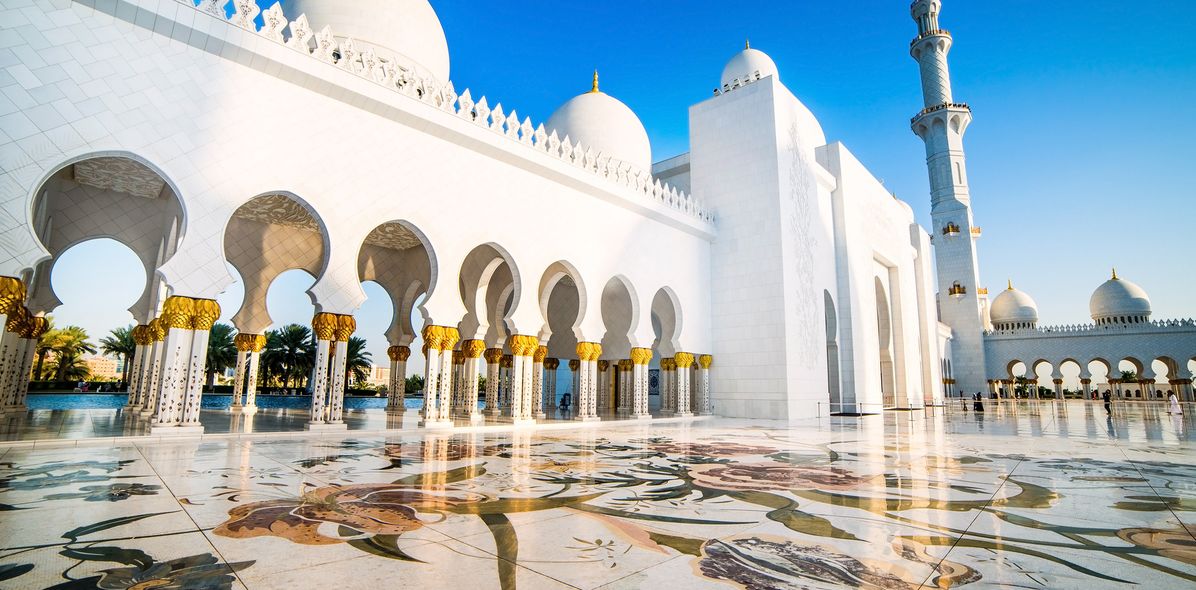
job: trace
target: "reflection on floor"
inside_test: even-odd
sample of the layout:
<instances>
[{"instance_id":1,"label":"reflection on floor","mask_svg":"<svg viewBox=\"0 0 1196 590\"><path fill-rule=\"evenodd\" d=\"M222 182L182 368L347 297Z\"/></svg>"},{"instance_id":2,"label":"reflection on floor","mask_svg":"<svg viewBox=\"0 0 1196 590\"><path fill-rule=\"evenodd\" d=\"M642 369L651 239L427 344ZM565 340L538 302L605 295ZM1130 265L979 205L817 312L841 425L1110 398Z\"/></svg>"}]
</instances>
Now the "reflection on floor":
<instances>
[{"instance_id":1,"label":"reflection on floor","mask_svg":"<svg viewBox=\"0 0 1196 590\"><path fill-rule=\"evenodd\" d=\"M828 418L790 423L718 419L695 422L632 424L570 430L353 436L336 439L283 436L262 440L143 442L58 449L0 447L0 586L16 588L192 588L419 587L502 588L899 588L936 587L1041 588L1192 587L1196 582L1196 462L1192 417L1168 416L1155 406L1129 406L1107 420L1099 404L1022 403L977 414L899 412L860 418Z\"/></svg>"}]
</instances>

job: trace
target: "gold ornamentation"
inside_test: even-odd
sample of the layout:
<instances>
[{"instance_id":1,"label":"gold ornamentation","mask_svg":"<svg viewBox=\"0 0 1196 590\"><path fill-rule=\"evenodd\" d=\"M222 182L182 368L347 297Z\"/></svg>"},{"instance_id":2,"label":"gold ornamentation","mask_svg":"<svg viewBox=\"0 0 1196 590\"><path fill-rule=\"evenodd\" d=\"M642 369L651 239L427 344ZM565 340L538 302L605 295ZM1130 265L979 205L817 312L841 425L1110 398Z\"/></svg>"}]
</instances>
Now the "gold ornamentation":
<instances>
[{"instance_id":1,"label":"gold ornamentation","mask_svg":"<svg viewBox=\"0 0 1196 590\"><path fill-rule=\"evenodd\" d=\"M218 319L221 313L221 309L219 305L215 300L209 299L193 299L193 304L194 308L191 320L192 325L192 329L199 331L209 331Z\"/></svg>"},{"instance_id":2,"label":"gold ornamentation","mask_svg":"<svg viewBox=\"0 0 1196 590\"><path fill-rule=\"evenodd\" d=\"M501 358L500 363L500 367L505 368L513 368L513 355L505 354Z\"/></svg>"},{"instance_id":3,"label":"gold ornamentation","mask_svg":"<svg viewBox=\"0 0 1196 590\"><path fill-rule=\"evenodd\" d=\"M648 365L653 357L653 351L648 348L632 348L630 354L632 363L638 365Z\"/></svg>"},{"instance_id":4,"label":"gold ornamentation","mask_svg":"<svg viewBox=\"0 0 1196 590\"><path fill-rule=\"evenodd\" d=\"M260 335L248 333L238 333L234 339L234 344L238 352L252 352L257 340Z\"/></svg>"},{"instance_id":5,"label":"gold ornamentation","mask_svg":"<svg viewBox=\"0 0 1196 590\"><path fill-rule=\"evenodd\" d=\"M267 342L267 337L263 334L257 334L254 340L251 352L260 353L264 348Z\"/></svg>"},{"instance_id":6,"label":"gold ornamentation","mask_svg":"<svg viewBox=\"0 0 1196 590\"><path fill-rule=\"evenodd\" d=\"M346 314L337 316L337 326L334 333L335 339L340 342L347 342L355 331L356 327L355 318L351 315Z\"/></svg>"},{"instance_id":7,"label":"gold ornamentation","mask_svg":"<svg viewBox=\"0 0 1196 590\"><path fill-rule=\"evenodd\" d=\"M4 276L0 276L0 315L11 315L15 309L21 305L26 298L27 292L25 284L19 278Z\"/></svg>"},{"instance_id":8,"label":"gold ornamentation","mask_svg":"<svg viewBox=\"0 0 1196 590\"><path fill-rule=\"evenodd\" d=\"M676 365L674 359L670 357L666 358L662 358L660 361L660 370L671 371L676 369Z\"/></svg>"},{"instance_id":9,"label":"gold ornamentation","mask_svg":"<svg viewBox=\"0 0 1196 590\"><path fill-rule=\"evenodd\" d=\"M311 324L317 340L333 340L337 329L338 323L336 314L323 312L315 314Z\"/></svg>"},{"instance_id":10,"label":"gold ornamentation","mask_svg":"<svg viewBox=\"0 0 1196 590\"><path fill-rule=\"evenodd\" d=\"M488 364L493 364L498 363L502 360L503 352L501 348L491 348L484 351L484 358Z\"/></svg>"},{"instance_id":11,"label":"gold ornamentation","mask_svg":"<svg viewBox=\"0 0 1196 590\"><path fill-rule=\"evenodd\" d=\"M410 347L395 345L388 348L387 353L389 358L393 361L404 362L410 357Z\"/></svg>"},{"instance_id":12,"label":"gold ornamentation","mask_svg":"<svg viewBox=\"0 0 1196 590\"><path fill-rule=\"evenodd\" d=\"M166 326L162 322L161 318L155 318L148 323L147 325L155 343L164 340L167 330Z\"/></svg>"},{"instance_id":13,"label":"gold ornamentation","mask_svg":"<svg viewBox=\"0 0 1196 590\"><path fill-rule=\"evenodd\" d=\"M695 359L693 353L683 352L679 352L675 354L674 359L675 366L680 369L689 369L694 363Z\"/></svg>"},{"instance_id":14,"label":"gold ornamentation","mask_svg":"<svg viewBox=\"0 0 1196 590\"><path fill-rule=\"evenodd\" d=\"M517 334L509 337L508 342L508 346L514 356L532 356L538 346L538 338L531 336Z\"/></svg>"},{"instance_id":15,"label":"gold ornamentation","mask_svg":"<svg viewBox=\"0 0 1196 590\"><path fill-rule=\"evenodd\" d=\"M163 308L160 319L163 326L168 332L171 329L177 329L192 330L192 318L195 312L195 301L189 297L177 296L172 296L167 298L163 305Z\"/></svg>"},{"instance_id":16,"label":"gold ornamentation","mask_svg":"<svg viewBox=\"0 0 1196 590\"><path fill-rule=\"evenodd\" d=\"M430 350L440 350L442 341L444 338L444 327L433 325L425 325L422 331L422 335L424 342L424 350L425 354Z\"/></svg>"},{"instance_id":17,"label":"gold ornamentation","mask_svg":"<svg viewBox=\"0 0 1196 590\"><path fill-rule=\"evenodd\" d=\"M607 371L610 367L610 361L606 360L599 360L597 364L598 370L603 372Z\"/></svg>"},{"instance_id":18,"label":"gold ornamentation","mask_svg":"<svg viewBox=\"0 0 1196 590\"><path fill-rule=\"evenodd\" d=\"M440 344L440 351L448 351L453 350L460 339L460 334L458 329L454 327L450 327L442 326L443 334Z\"/></svg>"},{"instance_id":19,"label":"gold ornamentation","mask_svg":"<svg viewBox=\"0 0 1196 590\"><path fill-rule=\"evenodd\" d=\"M555 358L545 358L543 365L546 370L558 370L560 363L559 359Z\"/></svg>"},{"instance_id":20,"label":"gold ornamentation","mask_svg":"<svg viewBox=\"0 0 1196 590\"><path fill-rule=\"evenodd\" d=\"M150 325L138 325L133 328L131 335L137 345L148 345L154 343L154 332Z\"/></svg>"},{"instance_id":21,"label":"gold ornamentation","mask_svg":"<svg viewBox=\"0 0 1196 590\"><path fill-rule=\"evenodd\" d=\"M41 337L49 328L49 320L41 316L33 316L28 319L26 326L26 331L22 334L22 338L35 340Z\"/></svg>"},{"instance_id":22,"label":"gold ornamentation","mask_svg":"<svg viewBox=\"0 0 1196 590\"><path fill-rule=\"evenodd\" d=\"M633 361L630 359L622 359L618 361L617 368L621 371L631 371L634 365Z\"/></svg>"},{"instance_id":23,"label":"gold ornamentation","mask_svg":"<svg viewBox=\"0 0 1196 590\"><path fill-rule=\"evenodd\" d=\"M453 350L452 353L452 360L453 364L458 365L463 365L465 360L464 353L460 350Z\"/></svg>"},{"instance_id":24,"label":"gold ornamentation","mask_svg":"<svg viewBox=\"0 0 1196 590\"><path fill-rule=\"evenodd\" d=\"M462 342L461 349L465 354L467 358L473 359L480 358L486 350L486 346L484 341L475 339L470 339Z\"/></svg>"},{"instance_id":25,"label":"gold ornamentation","mask_svg":"<svg viewBox=\"0 0 1196 590\"><path fill-rule=\"evenodd\" d=\"M538 363L544 363L545 359L547 358L548 350L546 346L541 345L536 347L533 357L533 362Z\"/></svg>"},{"instance_id":26,"label":"gold ornamentation","mask_svg":"<svg viewBox=\"0 0 1196 590\"><path fill-rule=\"evenodd\" d=\"M576 347L576 351L580 361L595 361L599 359L602 352L602 348L600 344L592 342L579 342Z\"/></svg>"},{"instance_id":27,"label":"gold ornamentation","mask_svg":"<svg viewBox=\"0 0 1196 590\"><path fill-rule=\"evenodd\" d=\"M711 367L713 360L713 355L705 354L698 357L698 361L702 369L708 369Z\"/></svg>"},{"instance_id":28,"label":"gold ornamentation","mask_svg":"<svg viewBox=\"0 0 1196 590\"><path fill-rule=\"evenodd\" d=\"M599 77L598 72L595 68L592 81L592 88L590 93L596 93L600 92L599 87Z\"/></svg>"},{"instance_id":29,"label":"gold ornamentation","mask_svg":"<svg viewBox=\"0 0 1196 590\"><path fill-rule=\"evenodd\" d=\"M580 361L576 359L571 359L568 364L571 371L576 372L580 369Z\"/></svg>"},{"instance_id":30,"label":"gold ornamentation","mask_svg":"<svg viewBox=\"0 0 1196 590\"><path fill-rule=\"evenodd\" d=\"M27 309L22 306L18 306L9 313L5 325L5 331L19 335L26 329L26 325L30 315Z\"/></svg>"}]
</instances>

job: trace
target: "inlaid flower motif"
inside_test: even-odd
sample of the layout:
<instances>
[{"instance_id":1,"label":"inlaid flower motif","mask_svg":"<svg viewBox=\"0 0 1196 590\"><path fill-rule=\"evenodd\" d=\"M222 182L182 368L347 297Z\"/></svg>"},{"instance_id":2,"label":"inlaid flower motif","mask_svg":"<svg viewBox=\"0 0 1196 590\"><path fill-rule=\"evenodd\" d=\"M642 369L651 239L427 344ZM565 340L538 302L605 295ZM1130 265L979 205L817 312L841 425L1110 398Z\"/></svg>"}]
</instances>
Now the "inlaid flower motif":
<instances>
[{"instance_id":1,"label":"inlaid flower motif","mask_svg":"<svg viewBox=\"0 0 1196 590\"><path fill-rule=\"evenodd\" d=\"M750 491L803 489L809 488L823 490L848 490L858 488L865 480L844 469L835 467L788 465L773 463L732 463L695 465L688 470L694 484L698 486L729 491Z\"/></svg>"},{"instance_id":2,"label":"inlaid flower motif","mask_svg":"<svg viewBox=\"0 0 1196 590\"><path fill-rule=\"evenodd\" d=\"M480 501L484 497L476 494L462 494L458 497L432 494L406 486L391 484L363 484L339 487L331 486L314 489L298 498L261 501L238 506L229 511L229 519L214 530L217 535L236 538L271 536L283 538L299 544L316 545L334 544L346 541L345 537L328 535L330 528L321 531L322 525L338 525L366 535L396 535L421 528L424 523L416 516L420 512L436 513L460 504Z\"/></svg>"},{"instance_id":3,"label":"inlaid flower motif","mask_svg":"<svg viewBox=\"0 0 1196 590\"><path fill-rule=\"evenodd\" d=\"M151 495L157 495L162 486L150 484L133 483L131 484L117 483L115 484L82 486L78 492L53 494L45 496L44 500L82 499L89 502L113 502L126 500L134 496Z\"/></svg>"},{"instance_id":4,"label":"inlaid flower motif","mask_svg":"<svg viewBox=\"0 0 1196 590\"><path fill-rule=\"evenodd\" d=\"M48 590L88 588L92 587L104 590L181 590L199 588L214 590L228 590L236 580L233 573L250 566L256 562L222 563L212 554L201 554L160 562L154 562L145 567L125 567L102 570L100 576L77 580L52 587Z\"/></svg>"},{"instance_id":5,"label":"inlaid flower motif","mask_svg":"<svg viewBox=\"0 0 1196 590\"><path fill-rule=\"evenodd\" d=\"M744 536L725 540L711 540L702 545L700 558L696 563L697 572L707 578L732 582L747 590L800 590L847 587L892 590L899 589L908 590L919 586L898 576L899 570L888 565L883 569L869 565L860 560L819 545L800 544L787 539L764 536Z\"/></svg>"},{"instance_id":6,"label":"inlaid flower motif","mask_svg":"<svg viewBox=\"0 0 1196 590\"><path fill-rule=\"evenodd\" d=\"M1117 531L1117 536L1123 540L1139 547L1155 550L1162 556L1196 566L1196 540L1183 528L1164 529L1144 528L1125 528Z\"/></svg>"},{"instance_id":7,"label":"inlaid flower motif","mask_svg":"<svg viewBox=\"0 0 1196 590\"><path fill-rule=\"evenodd\" d=\"M731 442L707 443L663 442L649 445L648 447L654 451L672 455L714 457L752 455L765 455L778 452L776 448Z\"/></svg>"}]
</instances>

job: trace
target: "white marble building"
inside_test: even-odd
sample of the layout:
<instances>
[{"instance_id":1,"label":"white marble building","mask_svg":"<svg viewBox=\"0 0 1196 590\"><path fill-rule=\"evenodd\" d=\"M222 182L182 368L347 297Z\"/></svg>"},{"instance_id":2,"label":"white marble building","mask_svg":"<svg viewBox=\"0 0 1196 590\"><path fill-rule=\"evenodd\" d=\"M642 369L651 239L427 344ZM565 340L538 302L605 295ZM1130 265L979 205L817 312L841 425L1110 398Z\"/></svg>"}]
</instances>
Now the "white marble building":
<instances>
[{"instance_id":1,"label":"white marble building","mask_svg":"<svg viewBox=\"0 0 1196 590\"><path fill-rule=\"evenodd\" d=\"M47 280L62 252L90 238L112 237L138 253L148 277L144 294L131 310L141 325L130 404L164 432L197 430L207 329L220 313L215 298L237 280L246 296L233 318L238 335L237 406L251 411L261 334L274 324L265 306L266 289L281 272L299 267L318 279L309 294L318 312L312 323L320 342L311 428L339 427L344 384L344 342L355 328L363 281L376 281L391 295L395 320L388 328L392 382L401 381L410 355L426 356L424 422L433 427L476 418L478 397L519 423L540 417L558 371L574 370L580 419L647 418L648 368L663 370L663 414L785 418L940 404L944 380L983 384L993 377L985 356L1001 335L983 336L986 308L978 272L962 145L971 110L952 99L946 58L951 36L937 27L938 0L917 0L910 9L920 31L910 48L921 69L926 104L911 125L926 142L932 184L933 228L928 232L840 142L832 141L765 53L749 47L729 57L711 95L690 106L690 152L655 162L645 128L598 80L542 122L450 82L449 51L437 14L425 0L293 0L270 7L258 28L256 2L218 0L0 0L0 54L5 60L0 107L0 300L8 325L0 350L5 408L23 410L23 380L39 321L59 304ZM485 393L466 374L490 376ZM414 309L424 318L421 331L409 319Z\"/></svg>"}]
</instances>

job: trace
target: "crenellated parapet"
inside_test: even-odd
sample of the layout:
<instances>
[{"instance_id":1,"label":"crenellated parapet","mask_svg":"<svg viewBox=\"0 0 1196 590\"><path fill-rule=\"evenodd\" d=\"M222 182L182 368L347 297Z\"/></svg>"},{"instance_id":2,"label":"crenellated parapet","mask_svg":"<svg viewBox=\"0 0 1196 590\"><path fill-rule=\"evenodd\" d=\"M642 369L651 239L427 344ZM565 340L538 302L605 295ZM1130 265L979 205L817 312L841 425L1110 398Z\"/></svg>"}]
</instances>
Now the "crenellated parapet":
<instances>
[{"instance_id":1,"label":"crenellated parapet","mask_svg":"<svg viewBox=\"0 0 1196 590\"><path fill-rule=\"evenodd\" d=\"M254 0L199 0L177 0L201 12L226 20L231 24L382 86L437 109L448 112L520 145L531 152L538 152L607 180L634 194L636 199L658 204L709 225L714 223L714 214L690 195L653 177L649 171L594 150L567 136L559 138L555 130L546 130L543 123L534 124L529 117L520 117L514 108L507 112L501 103L491 106L485 96L475 100L469 88L458 94L451 82L440 84L394 62L382 59L370 47L360 51L352 38L338 39L328 25L315 32L305 14L289 21L278 1L262 12ZM263 26L259 29L255 22L260 10ZM231 3L232 16L224 17Z\"/></svg>"},{"instance_id":2,"label":"crenellated parapet","mask_svg":"<svg viewBox=\"0 0 1196 590\"><path fill-rule=\"evenodd\" d=\"M1044 326L1029 328L990 330L984 332L984 336L998 338L1003 336L1020 338L1028 336L1075 335L1103 334L1112 333L1155 334L1166 333L1174 331L1191 331L1196 330L1196 319L1171 319L1169 320L1154 320L1137 323L1099 325L1093 323L1087 324L1079 324Z\"/></svg>"}]
</instances>

